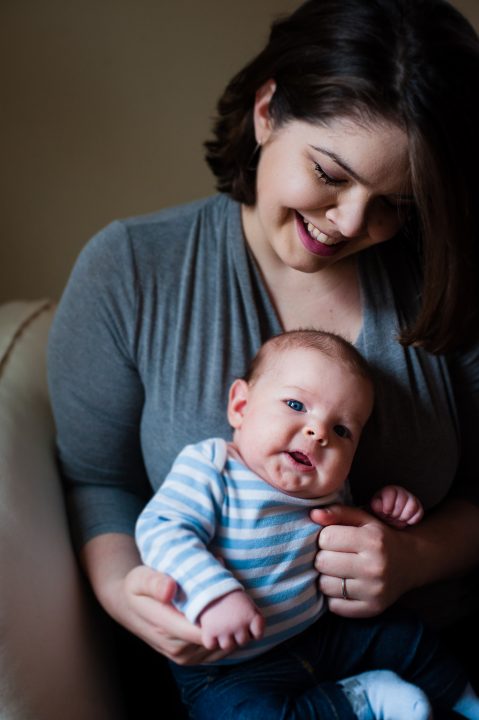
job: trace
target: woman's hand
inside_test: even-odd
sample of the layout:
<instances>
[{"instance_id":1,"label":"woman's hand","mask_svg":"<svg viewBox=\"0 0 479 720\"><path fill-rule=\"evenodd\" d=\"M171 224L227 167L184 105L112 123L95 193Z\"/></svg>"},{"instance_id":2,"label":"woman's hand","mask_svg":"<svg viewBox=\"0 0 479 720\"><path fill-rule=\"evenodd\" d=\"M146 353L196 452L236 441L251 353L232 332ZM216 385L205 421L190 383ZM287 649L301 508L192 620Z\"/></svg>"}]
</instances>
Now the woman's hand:
<instances>
[{"instance_id":1,"label":"woman's hand","mask_svg":"<svg viewBox=\"0 0 479 720\"><path fill-rule=\"evenodd\" d=\"M479 553L479 507L466 500L455 498L444 501L439 507L429 511L417 525L403 530L398 530L388 526L363 510L353 507L337 505L312 511L311 518L323 527L319 535L319 551L314 564L320 573L319 587L328 598L331 611L347 617L366 617L373 616L383 611L409 590L454 577L477 568ZM343 598L341 579L345 579L345 590L348 599Z\"/></svg>"},{"instance_id":2,"label":"woman's hand","mask_svg":"<svg viewBox=\"0 0 479 720\"><path fill-rule=\"evenodd\" d=\"M339 615L356 618L373 616L383 611L397 600L409 588L407 570L410 563L408 531L400 531L390 527L361 509L347 506L336 505L323 509L315 509L311 514L312 520L324 526L319 535L319 551L314 565L320 574L319 583L320 590L328 597L330 610ZM343 597L343 587L347 597Z\"/></svg>"},{"instance_id":3,"label":"woman's hand","mask_svg":"<svg viewBox=\"0 0 479 720\"><path fill-rule=\"evenodd\" d=\"M171 603L176 590L175 582L169 577L142 565L133 538L122 534L107 534L96 537L87 544L82 552L82 560L97 597L108 614L121 625L163 655L181 665L192 664L215 660L226 655L225 651L209 651L201 644L201 629L189 622Z\"/></svg>"},{"instance_id":4,"label":"woman's hand","mask_svg":"<svg viewBox=\"0 0 479 720\"><path fill-rule=\"evenodd\" d=\"M154 649L179 664L202 663L209 653L202 645L200 628L190 623L171 603L177 587L171 578L145 566L136 566L118 584L116 593L117 599L114 614L116 620Z\"/></svg>"}]
</instances>

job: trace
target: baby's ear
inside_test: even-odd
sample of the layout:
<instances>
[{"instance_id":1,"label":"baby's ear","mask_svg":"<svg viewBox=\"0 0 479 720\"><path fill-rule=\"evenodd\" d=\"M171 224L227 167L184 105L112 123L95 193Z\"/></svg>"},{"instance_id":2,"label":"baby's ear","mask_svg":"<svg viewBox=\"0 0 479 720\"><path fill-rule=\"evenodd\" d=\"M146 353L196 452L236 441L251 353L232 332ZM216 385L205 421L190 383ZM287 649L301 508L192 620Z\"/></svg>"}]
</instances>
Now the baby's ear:
<instances>
[{"instance_id":1,"label":"baby's ear","mask_svg":"<svg viewBox=\"0 0 479 720\"><path fill-rule=\"evenodd\" d=\"M231 426L236 429L241 427L244 414L244 411L248 401L249 387L246 381L242 379L236 379L230 387L227 412L228 420Z\"/></svg>"}]
</instances>

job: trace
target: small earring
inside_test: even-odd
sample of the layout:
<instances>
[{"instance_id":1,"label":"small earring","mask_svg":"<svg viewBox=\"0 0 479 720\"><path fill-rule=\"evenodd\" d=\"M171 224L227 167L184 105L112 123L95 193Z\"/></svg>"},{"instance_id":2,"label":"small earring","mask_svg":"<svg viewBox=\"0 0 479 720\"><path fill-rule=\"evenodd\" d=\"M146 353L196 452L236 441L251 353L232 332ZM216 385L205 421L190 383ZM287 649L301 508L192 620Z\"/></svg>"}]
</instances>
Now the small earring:
<instances>
[{"instance_id":1,"label":"small earring","mask_svg":"<svg viewBox=\"0 0 479 720\"><path fill-rule=\"evenodd\" d=\"M256 170L256 164L252 165L255 158L260 152L261 147L261 143L257 142L255 147L252 153L251 154L248 164L248 169L252 170Z\"/></svg>"}]
</instances>

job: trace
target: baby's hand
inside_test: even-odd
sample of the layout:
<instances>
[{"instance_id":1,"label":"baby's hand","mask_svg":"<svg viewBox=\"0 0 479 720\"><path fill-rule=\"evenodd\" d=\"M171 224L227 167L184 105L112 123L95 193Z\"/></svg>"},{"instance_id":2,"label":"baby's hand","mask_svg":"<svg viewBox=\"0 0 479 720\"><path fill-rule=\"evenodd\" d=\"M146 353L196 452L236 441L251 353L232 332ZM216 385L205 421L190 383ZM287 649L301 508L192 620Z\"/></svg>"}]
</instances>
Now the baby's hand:
<instances>
[{"instance_id":1,"label":"baby's hand","mask_svg":"<svg viewBox=\"0 0 479 720\"><path fill-rule=\"evenodd\" d=\"M261 638L264 631L264 619L248 595L240 589L226 595L211 603L200 615L199 622L201 628L203 645L208 649L212 650L218 647L225 650L232 650L247 643L251 640Z\"/></svg>"},{"instance_id":2,"label":"baby's hand","mask_svg":"<svg viewBox=\"0 0 479 720\"><path fill-rule=\"evenodd\" d=\"M371 508L378 517L388 524L399 529L418 523L422 518L424 513L422 505L418 498L401 486L390 485L384 487L375 494L371 501Z\"/></svg>"}]
</instances>

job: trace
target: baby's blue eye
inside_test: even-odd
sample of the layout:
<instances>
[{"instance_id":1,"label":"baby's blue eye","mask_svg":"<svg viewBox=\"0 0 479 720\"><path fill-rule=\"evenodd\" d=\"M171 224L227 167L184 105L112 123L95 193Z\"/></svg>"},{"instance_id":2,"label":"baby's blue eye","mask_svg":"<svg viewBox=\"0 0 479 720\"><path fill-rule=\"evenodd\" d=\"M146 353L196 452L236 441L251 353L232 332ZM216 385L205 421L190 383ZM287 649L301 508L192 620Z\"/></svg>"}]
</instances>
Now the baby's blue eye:
<instances>
[{"instance_id":1,"label":"baby's blue eye","mask_svg":"<svg viewBox=\"0 0 479 720\"><path fill-rule=\"evenodd\" d=\"M338 425L334 426L334 431L339 437L344 438L350 437L350 431L343 425Z\"/></svg>"},{"instance_id":2,"label":"baby's blue eye","mask_svg":"<svg viewBox=\"0 0 479 720\"><path fill-rule=\"evenodd\" d=\"M305 410L304 404L302 402L292 399L291 400L287 400L286 403L289 407L295 411L300 412L304 412Z\"/></svg>"}]
</instances>

